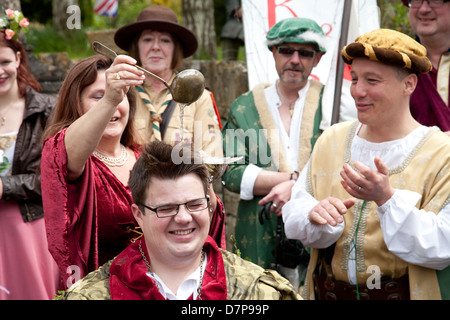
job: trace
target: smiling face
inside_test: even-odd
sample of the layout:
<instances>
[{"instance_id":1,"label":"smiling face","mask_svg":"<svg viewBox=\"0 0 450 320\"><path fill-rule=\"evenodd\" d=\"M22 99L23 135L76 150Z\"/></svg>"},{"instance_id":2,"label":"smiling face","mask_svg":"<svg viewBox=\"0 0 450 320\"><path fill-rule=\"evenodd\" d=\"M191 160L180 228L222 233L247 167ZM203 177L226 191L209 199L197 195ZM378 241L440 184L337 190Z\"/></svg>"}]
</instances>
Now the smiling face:
<instances>
[{"instance_id":1,"label":"smiling face","mask_svg":"<svg viewBox=\"0 0 450 320\"><path fill-rule=\"evenodd\" d=\"M432 8L430 7L427 1L423 1L419 8L410 8L409 14L409 18L411 26L414 31L419 37L434 36L441 36L448 33L450 29L450 2L445 2L442 7ZM442 38L441 37L442 41L447 38Z\"/></svg>"},{"instance_id":2,"label":"smiling face","mask_svg":"<svg viewBox=\"0 0 450 320\"><path fill-rule=\"evenodd\" d=\"M81 95L81 101L83 112L84 113L88 112L104 95L106 86L105 70L98 70L97 77L96 81L82 90ZM121 137L123 133L128 122L129 116L129 108L130 108L127 96L126 96L118 106L117 109L106 128L103 134L103 137Z\"/></svg>"},{"instance_id":3,"label":"smiling face","mask_svg":"<svg viewBox=\"0 0 450 320\"><path fill-rule=\"evenodd\" d=\"M398 68L364 58L355 58L352 63L351 75L352 79L352 83L350 89L351 94L354 99L358 113L358 118L360 122L369 126L379 126L389 124L394 124L405 112L409 112L409 96L414 91L417 80L417 76L413 74L407 74L403 73Z\"/></svg>"},{"instance_id":4,"label":"smiling face","mask_svg":"<svg viewBox=\"0 0 450 320\"><path fill-rule=\"evenodd\" d=\"M155 212L145 208L143 213L136 204L133 204L132 209L134 217L143 231L150 259L166 265L175 263L181 259L187 259L199 256L208 235L210 222L208 208L200 211L193 212L189 212L184 205L180 205L178 214L172 217L158 218ZM178 178L172 179L163 179L152 177L148 186L146 196L145 205L155 208L163 205L184 203L188 201L205 197L205 189L200 177L193 173L189 173Z\"/></svg>"},{"instance_id":5,"label":"smiling face","mask_svg":"<svg viewBox=\"0 0 450 320\"><path fill-rule=\"evenodd\" d=\"M4 95L17 86L17 71L20 64L20 53L15 54L13 50L8 47L0 46L0 95Z\"/></svg>"},{"instance_id":6,"label":"smiling face","mask_svg":"<svg viewBox=\"0 0 450 320\"><path fill-rule=\"evenodd\" d=\"M287 84L298 86L300 88L304 87L312 70L319 62L323 52L317 52L314 57L300 57L297 51L292 54L293 55L287 56L279 53L275 45L272 50L278 75L279 75L281 81ZM305 49L317 51L316 45L312 44L286 43L282 43L282 47L289 47L295 49L305 48Z\"/></svg>"}]
</instances>

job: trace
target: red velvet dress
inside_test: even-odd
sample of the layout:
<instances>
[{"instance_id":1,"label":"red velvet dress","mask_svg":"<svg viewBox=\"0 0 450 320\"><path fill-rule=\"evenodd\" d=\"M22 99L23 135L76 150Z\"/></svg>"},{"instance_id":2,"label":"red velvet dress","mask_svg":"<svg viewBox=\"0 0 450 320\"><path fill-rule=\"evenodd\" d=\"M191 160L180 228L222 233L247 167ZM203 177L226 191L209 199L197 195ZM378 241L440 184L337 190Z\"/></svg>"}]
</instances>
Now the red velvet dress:
<instances>
[{"instance_id":1,"label":"red velvet dress","mask_svg":"<svg viewBox=\"0 0 450 320\"><path fill-rule=\"evenodd\" d=\"M129 245L132 240L138 236L134 230L137 225L131 211L132 197L128 186L124 186L108 168L94 156L90 157L86 163L84 173L77 181L67 182L67 155L64 143L65 129L53 137L46 139L42 152L41 169L42 194L49 249L60 269L63 281L62 286L66 288L76 281L117 255ZM141 152L133 150L137 158Z\"/></svg>"}]
</instances>

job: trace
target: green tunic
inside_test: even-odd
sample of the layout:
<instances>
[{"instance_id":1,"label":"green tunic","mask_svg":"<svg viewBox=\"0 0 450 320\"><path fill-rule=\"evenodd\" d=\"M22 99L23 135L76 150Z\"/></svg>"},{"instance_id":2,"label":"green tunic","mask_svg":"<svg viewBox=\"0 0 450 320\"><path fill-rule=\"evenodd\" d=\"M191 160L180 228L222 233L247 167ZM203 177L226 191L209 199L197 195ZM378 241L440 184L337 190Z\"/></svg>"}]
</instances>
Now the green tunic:
<instances>
[{"instance_id":1,"label":"green tunic","mask_svg":"<svg viewBox=\"0 0 450 320\"><path fill-rule=\"evenodd\" d=\"M264 90L270 84L260 84L251 91L244 94L237 98L230 107L228 118L222 130L224 137L224 155L233 157L243 156L244 160L229 166L222 179L225 183L225 187L232 192L240 193L240 187L243 174L245 170L250 163L267 170L286 172L292 172L286 162L284 153L281 147L281 141L277 130L285 130L281 128L277 128L270 114L264 94ZM277 221L274 215L270 220L264 220L264 225L260 224L258 217L260 209L258 202L262 197L256 196L251 200L240 200L238 208L235 235L237 248L241 251L241 256L248 259L264 268L270 268L274 260L273 252L275 244L275 236ZM301 171L308 159L315 141L321 133L319 127L321 119L321 99L323 87L318 81L311 80L304 107L300 133L298 164L297 170Z\"/></svg>"}]
</instances>

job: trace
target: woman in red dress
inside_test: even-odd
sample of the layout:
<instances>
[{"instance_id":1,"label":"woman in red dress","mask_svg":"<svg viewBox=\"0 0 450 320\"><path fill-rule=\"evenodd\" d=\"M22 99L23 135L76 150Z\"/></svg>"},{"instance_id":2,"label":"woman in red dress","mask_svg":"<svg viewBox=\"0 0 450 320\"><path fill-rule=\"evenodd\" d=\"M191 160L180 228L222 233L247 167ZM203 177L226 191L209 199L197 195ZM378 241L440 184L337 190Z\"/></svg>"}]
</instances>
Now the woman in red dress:
<instances>
[{"instance_id":1,"label":"woman in red dress","mask_svg":"<svg viewBox=\"0 0 450 320\"><path fill-rule=\"evenodd\" d=\"M59 267L62 276L61 288L67 288L90 272L114 257L142 235L140 230L131 212L132 198L128 183L129 174L140 154L141 139L134 129L135 98L130 87L141 84L145 77L142 72L133 66L136 62L132 57L120 55L111 64L111 60L102 56L94 56L82 60L70 70L61 88L53 116L44 134L44 143L41 166L43 202L49 249ZM210 187L212 202L210 235L215 239L219 246L224 247L225 242L224 209L223 204Z\"/></svg>"},{"instance_id":2,"label":"woman in red dress","mask_svg":"<svg viewBox=\"0 0 450 320\"><path fill-rule=\"evenodd\" d=\"M133 128L133 117L135 109L135 100L129 87L143 83L143 72L133 66L136 62L128 56L119 56L111 64L111 60L102 56L92 56L81 61L70 70L61 88L53 116L44 134L44 142L41 167L43 201L49 248L60 269L62 276L62 286L67 287L117 254L139 235L130 207L132 200L128 186L129 173L140 153L139 148L141 143Z\"/></svg>"}]
</instances>

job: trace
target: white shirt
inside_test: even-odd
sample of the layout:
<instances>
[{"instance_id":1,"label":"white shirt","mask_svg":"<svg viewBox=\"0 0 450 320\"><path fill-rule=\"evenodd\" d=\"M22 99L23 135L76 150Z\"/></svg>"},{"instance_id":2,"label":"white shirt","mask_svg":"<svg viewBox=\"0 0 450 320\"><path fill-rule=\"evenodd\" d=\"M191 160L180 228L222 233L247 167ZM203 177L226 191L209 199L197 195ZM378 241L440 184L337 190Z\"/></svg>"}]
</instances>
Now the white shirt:
<instances>
[{"instance_id":1,"label":"white shirt","mask_svg":"<svg viewBox=\"0 0 450 320\"><path fill-rule=\"evenodd\" d=\"M200 266L190 275L182 282L178 289L176 293L172 292L158 275L149 271L147 272L147 276L153 279L156 283L157 287L162 295L165 299L174 300L187 300L193 293L193 300L196 300L198 295L197 289L199 285L200 281L200 268L202 268L202 272L203 276L207 263L207 256L205 252L205 258L201 266Z\"/></svg>"},{"instance_id":2,"label":"white shirt","mask_svg":"<svg viewBox=\"0 0 450 320\"><path fill-rule=\"evenodd\" d=\"M415 206L422 196L414 191L396 189L393 197L377 209L380 219L380 223L386 245L391 252L407 262L429 268L441 270L450 265L450 207L448 203L438 214L417 209ZM338 240L344 229L344 222L334 227L329 224L323 225L314 225L309 222L308 215L311 209L319 202L306 191L306 164L293 188L291 200L283 206L283 218L287 237L301 240L304 245L313 248L326 248ZM398 166L412 150L428 129L423 126L415 130L406 137L402 139L381 143L371 143L355 135L351 148L352 160L361 162L375 170L374 157L378 155L388 167ZM351 283L355 283L355 271L354 260L349 259L348 275Z\"/></svg>"},{"instance_id":3,"label":"white shirt","mask_svg":"<svg viewBox=\"0 0 450 320\"><path fill-rule=\"evenodd\" d=\"M282 122L278 109L282 104L282 103L276 89L276 82L270 86L264 89L264 92L268 108L279 134L286 160L292 171L297 170L301 123L307 93L311 83L308 81L304 88L298 91L299 98L296 100L292 117L289 136ZM253 190L256 179L262 169L262 168L250 163L244 171L241 182L240 191L240 198L244 200L253 200Z\"/></svg>"}]
</instances>

